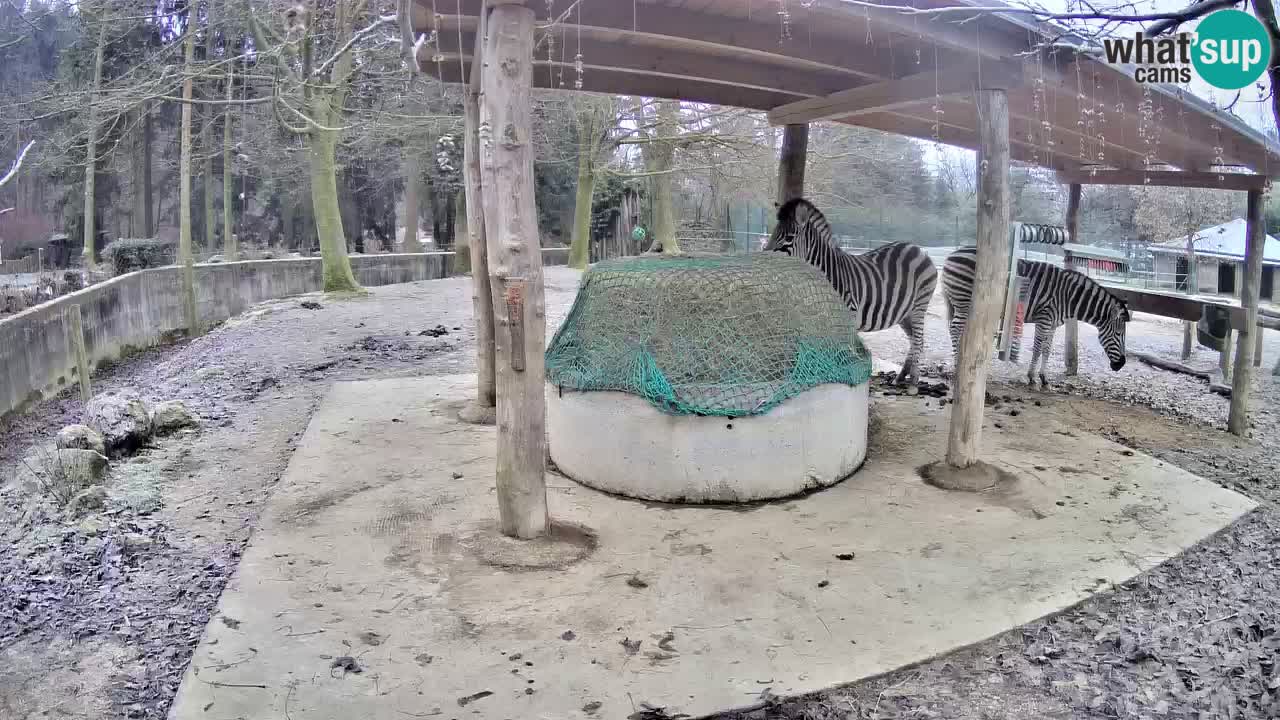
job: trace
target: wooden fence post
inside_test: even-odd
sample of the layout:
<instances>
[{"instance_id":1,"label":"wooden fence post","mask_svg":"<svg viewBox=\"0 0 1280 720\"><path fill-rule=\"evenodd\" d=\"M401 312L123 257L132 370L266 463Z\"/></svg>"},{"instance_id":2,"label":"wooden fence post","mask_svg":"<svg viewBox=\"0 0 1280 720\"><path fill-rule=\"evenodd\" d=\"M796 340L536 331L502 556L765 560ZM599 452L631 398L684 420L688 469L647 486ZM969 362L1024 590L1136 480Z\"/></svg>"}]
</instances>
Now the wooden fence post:
<instances>
[{"instance_id":1,"label":"wooden fence post","mask_svg":"<svg viewBox=\"0 0 1280 720\"><path fill-rule=\"evenodd\" d=\"M469 423L494 424L496 409L494 326L494 306L489 274L489 255L486 240L485 213L478 133L480 122L479 102L486 17L487 13L482 8L468 84L464 91L465 116L464 129L464 174L468 236L472 281L473 316L476 329L477 361L477 394L475 400L460 413L460 418Z\"/></svg>"},{"instance_id":2,"label":"wooden fence post","mask_svg":"<svg viewBox=\"0 0 1280 720\"><path fill-rule=\"evenodd\" d=\"M495 353L497 404L497 457L496 480L502 533L526 540L546 534L549 524L544 477L546 456L544 378L545 316L541 250L534 196L531 108L532 58L535 12L529 7L501 3L490 10L484 40L478 131L486 237L495 322Z\"/></svg>"},{"instance_id":3,"label":"wooden fence post","mask_svg":"<svg viewBox=\"0 0 1280 720\"><path fill-rule=\"evenodd\" d=\"M1247 217L1247 238L1245 252L1245 267L1241 287L1241 302L1244 312L1244 321L1238 331L1238 342L1231 385L1232 391L1228 421L1228 431L1236 435L1245 435L1248 428L1248 407L1253 371L1254 332L1261 335L1262 330L1257 326L1259 294L1262 271L1262 262L1266 235L1263 216L1264 196L1262 190L1250 190L1248 194ZM1228 344L1224 349L1224 358L1227 354Z\"/></svg>"},{"instance_id":4,"label":"wooden fence post","mask_svg":"<svg viewBox=\"0 0 1280 720\"><path fill-rule=\"evenodd\" d=\"M1069 376L1077 375L1079 366L1078 320L1071 318L1065 322L1064 339L1064 350L1065 374ZM1069 193L1065 224L1068 235L1068 241L1074 244L1078 244L1078 228L1082 191L1082 186L1076 182L1069 186ZM1070 250L1064 250L1064 264L1067 269L1071 269L1072 256Z\"/></svg>"},{"instance_id":5,"label":"wooden fence post","mask_svg":"<svg viewBox=\"0 0 1280 720\"><path fill-rule=\"evenodd\" d=\"M1001 304L1007 280L1009 228L1009 121L1007 92L1002 89L979 89L977 93L978 135L977 245L976 274L970 312L961 340L953 386L954 398L950 423L946 463L955 468L967 468L977 462L982 428L987 370L991 359L993 334L1000 316Z\"/></svg>"},{"instance_id":6,"label":"wooden fence post","mask_svg":"<svg viewBox=\"0 0 1280 720\"><path fill-rule=\"evenodd\" d=\"M86 343L83 330L82 307L76 303L65 310L66 329L68 342L73 349L76 357L77 372L82 401L87 406L92 396L90 375Z\"/></svg>"}]
</instances>

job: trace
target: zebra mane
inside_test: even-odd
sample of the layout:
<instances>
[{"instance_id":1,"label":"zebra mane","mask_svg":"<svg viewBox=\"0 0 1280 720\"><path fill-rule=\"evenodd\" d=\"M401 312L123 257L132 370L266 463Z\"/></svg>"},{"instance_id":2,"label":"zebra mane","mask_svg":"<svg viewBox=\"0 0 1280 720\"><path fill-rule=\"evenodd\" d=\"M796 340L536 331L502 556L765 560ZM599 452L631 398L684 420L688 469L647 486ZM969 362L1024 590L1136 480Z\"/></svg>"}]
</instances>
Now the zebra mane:
<instances>
[{"instance_id":1,"label":"zebra mane","mask_svg":"<svg viewBox=\"0 0 1280 720\"><path fill-rule=\"evenodd\" d=\"M1088 284L1098 289L1113 303L1119 306L1122 312L1123 320L1127 323L1131 318L1131 314L1126 301L1117 296L1100 283L1087 275L1078 271L1064 268L1066 272L1073 273L1081 278Z\"/></svg>"},{"instance_id":2,"label":"zebra mane","mask_svg":"<svg viewBox=\"0 0 1280 720\"><path fill-rule=\"evenodd\" d=\"M796 197L787 201L779 207L777 214L778 225L782 226L797 223L796 216L801 208L807 209L807 218L805 222L818 230L818 235L824 240L829 238L831 234L830 226L825 217L813 203L801 197Z\"/></svg>"}]
</instances>

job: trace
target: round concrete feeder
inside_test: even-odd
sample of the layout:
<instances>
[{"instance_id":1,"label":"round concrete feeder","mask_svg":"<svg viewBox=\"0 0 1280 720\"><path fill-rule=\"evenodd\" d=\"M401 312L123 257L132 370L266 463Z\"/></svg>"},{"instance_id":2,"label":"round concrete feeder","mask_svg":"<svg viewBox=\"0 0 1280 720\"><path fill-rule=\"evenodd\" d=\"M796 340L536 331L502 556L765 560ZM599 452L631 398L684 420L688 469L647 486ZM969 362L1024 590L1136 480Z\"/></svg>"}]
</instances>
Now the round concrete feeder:
<instances>
[{"instance_id":1,"label":"round concrete feeder","mask_svg":"<svg viewBox=\"0 0 1280 720\"><path fill-rule=\"evenodd\" d=\"M610 391L578 392L547 385L547 426L551 457L562 473L587 486L624 496L657 501L697 503L744 502L779 498L835 484L858 469L866 457L869 400L867 383L857 385L819 384L762 414L736 418L665 414L637 395Z\"/></svg>"}]
</instances>

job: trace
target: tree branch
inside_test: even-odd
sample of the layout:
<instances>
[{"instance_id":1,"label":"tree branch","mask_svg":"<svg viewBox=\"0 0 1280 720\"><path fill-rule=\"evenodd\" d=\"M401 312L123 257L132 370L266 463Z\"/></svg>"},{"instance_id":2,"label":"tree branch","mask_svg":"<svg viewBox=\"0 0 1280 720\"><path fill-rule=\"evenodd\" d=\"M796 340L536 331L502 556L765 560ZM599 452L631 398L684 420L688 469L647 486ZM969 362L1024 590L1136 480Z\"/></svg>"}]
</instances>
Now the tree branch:
<instances>
[{"instance_id":1,"label":"tree branch","mask_svg":"<svg viewBox=\"0 0 1280 720\"><path fill-rule=\"evenodd\" d=\"M380 17L367 27L354 33L350 39L329 58L320 65L313 71L313 75L319 75L329 68L332 64L336 62L358 42L375 31L380 26L397 20L397 15L385 15Z\"/></svg>"},{"instance_id":2,"label":"tree branch","mask_svg":"<svg viewBox=\"0 0 1280 720\"><path fill-rule=\"evenodd\" d=\"M14 163L4 176L0 178L0 187L2 187L12 180L16 176L20 169L26 155L30 149L35 144L36 140L31 140L19 153Z\"/></svg>"}]
</instances>

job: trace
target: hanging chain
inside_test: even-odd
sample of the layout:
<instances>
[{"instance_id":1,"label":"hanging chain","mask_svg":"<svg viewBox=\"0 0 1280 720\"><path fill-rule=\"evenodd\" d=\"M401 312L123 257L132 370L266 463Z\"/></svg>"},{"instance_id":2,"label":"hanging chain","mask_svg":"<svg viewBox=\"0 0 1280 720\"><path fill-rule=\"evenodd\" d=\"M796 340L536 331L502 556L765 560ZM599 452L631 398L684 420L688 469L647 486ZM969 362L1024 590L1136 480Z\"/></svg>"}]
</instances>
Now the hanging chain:
<instances>
[{"instance_id":1,"label":"hanging chain","mask_svg":"<svg viewBox=\"0 0 1280 720\"><path fill-rule=\"evenodd\" d=\"M779 8L777 12L780 22L780 38L779 43L784 44L787 40L791 39L791 20L790 13L786 4L786 0L779 0Z\"/></svg>"},{"instance_id":2,"label":"hanging chain","mask_svg":"<svg viewBox=\"0 0 1280 720\"><path fill-rule=\"evenodd\" d=\"M1101 97L1101 84L1098 74L1094 73L1093 77L1094 85L1094 100L1098 120L1096 137L1097 145L1096 163L1092 168L1090 172L1091 177L1096 176L1099 166L1104 165L1106 161L1106 141L1104 133L1106 119L1105 112L1106 106Z\"/></svg>"},{"instance_id":3,"label":"hanging chain","mask_svg":"<svg viewBox=\"0 0 1280 720\"><path fill-rule=\"evenodd\" d=\"M554 87L555 81L555 75L554 52L556 41L556 33L554 7L554 0L546 0L548 22L546 39L547 43L547 60L548 78L549 86Z\"/></svg>"},{"instance_id":4,"label":"hanging chain","mask_svg":"<svg viewBox=\"0 0 1280 720\"><path fill-rule=\"evenodd\" d=\"M581 14L581 0L577 4L577 51L574 61L574 66L576 73L574 88L580 91L583 87L583 78L584 66L581 41L581 27L582 23Z\"/></svg>"}]
</instances>

